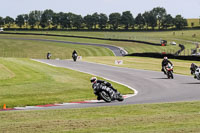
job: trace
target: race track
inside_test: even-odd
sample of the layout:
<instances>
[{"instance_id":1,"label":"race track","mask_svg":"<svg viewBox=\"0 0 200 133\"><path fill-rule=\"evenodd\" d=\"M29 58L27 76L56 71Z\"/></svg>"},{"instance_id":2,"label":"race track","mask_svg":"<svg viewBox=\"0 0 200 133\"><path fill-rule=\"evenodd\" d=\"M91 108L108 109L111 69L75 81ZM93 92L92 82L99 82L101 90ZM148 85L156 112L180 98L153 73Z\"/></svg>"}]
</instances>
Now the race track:
<instances>
[{"instance_id":1,"label":"race track","mask_svg":"<svg viewBox=\"0 0 200 133\"><path fill-rule=\"evenodd\" d=\"M174 75L175 79L167 79L165 75L160 72L141 70L126 68L115 67L106 65L92 63L80 61L74 62L71 60L51 60L39 59L35 61L37 61L55 66L67 68L79 71L88 73L116 81L127 85L137 90L139 92L136 96L125 99L125 101L121 102L103 103L105 102L99 103L89 103L75 104L71 104L64 106L56 106L41 108L39 109L48 109L71 108L76 108L91 107L103 106L122 105L133 104L156 103L174 102L187 101L193 101L200 100L200 81L195 80L192 76Z\"/></svg>"}]
</instances>

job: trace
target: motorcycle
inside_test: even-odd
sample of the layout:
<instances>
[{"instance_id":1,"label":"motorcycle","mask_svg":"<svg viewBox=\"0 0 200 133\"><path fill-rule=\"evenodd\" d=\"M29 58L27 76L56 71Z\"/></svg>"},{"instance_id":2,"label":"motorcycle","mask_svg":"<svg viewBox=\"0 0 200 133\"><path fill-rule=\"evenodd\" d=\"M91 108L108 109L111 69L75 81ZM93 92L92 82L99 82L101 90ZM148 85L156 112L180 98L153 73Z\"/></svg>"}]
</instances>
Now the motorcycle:
<instances>
[{"instance_id":1,"label":"motorcycle","mask_svg":"<svg viewBox=\"0 0 200 133\"><path fill-rule=\"evenodd\" d=\"M166 72L166 74L169 79L171 78L172 80L174 78L173 73L173 67L169 62L168 65L165 66Z\"/></svg>"},{"instance_id":2,"label":"motorcycle","mask_svg":"<svg viewBox=\"0 0 200 133\"><path fill-rule=\"evenodd\" d=\"M75 62L76 62L78 55L76 53L72 55L72 57L74 61Z\"/></svg>"},{"instance_id":3,"label":"motorcycle","mask_svg":"<svg viewBox=\"0 0 200 133\"><path fill-rule=\"evenodd\" d=\"M101 84L97 83L98 84L93 87L95 94L96 96L97 94L98 100L104 100L104 101L109 103L110 102L115 100L122 101L124 100L123 96L118 92L116 92L112 89L111 88Z\"/></svg>"},{"instance_id":4,"label":"motorcycle","mask_svg":"<svg viewBox=\"0 0 200 133\"><path fill-rule=\"evenodd\" d=\"M193 74L194 76L194 78L198 80L200 80L200 67L199 67L193 63L192 63L190 68L192 76Z\"/></svg>"}]
</instances>

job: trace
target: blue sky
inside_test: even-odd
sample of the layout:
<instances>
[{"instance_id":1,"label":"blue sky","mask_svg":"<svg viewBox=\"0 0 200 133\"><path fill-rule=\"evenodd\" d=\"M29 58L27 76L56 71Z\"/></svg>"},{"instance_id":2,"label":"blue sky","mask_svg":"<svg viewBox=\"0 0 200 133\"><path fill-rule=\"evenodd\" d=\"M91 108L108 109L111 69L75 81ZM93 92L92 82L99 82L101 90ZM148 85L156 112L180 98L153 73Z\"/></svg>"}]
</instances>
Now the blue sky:
<instances>
[{"instance_id":1,"label":"blue sky","mask_svg":"<svg viewBox=\"0 0 200 133\"><path fill-rule=\"evenodd\" d=\"M171 14L174 18L176 14L180 14L185 18L200 18L200 0L0 0L1 1L0 14L1 17L12 16L10 17L16 18L17 15L22 14L26 14L34 10L40 10L42 11L46 9L51 9L55 12L70 12L84 16L88 14L92 14L96 12L100 13L104 13L108 15L111 13L116 12L122 13L124 11L131 11L131 12L135 18L136 17L138 13L143 13L152 9L155 7L164 7L167 11L167 13Z\"/></svg>"}]
</instances>

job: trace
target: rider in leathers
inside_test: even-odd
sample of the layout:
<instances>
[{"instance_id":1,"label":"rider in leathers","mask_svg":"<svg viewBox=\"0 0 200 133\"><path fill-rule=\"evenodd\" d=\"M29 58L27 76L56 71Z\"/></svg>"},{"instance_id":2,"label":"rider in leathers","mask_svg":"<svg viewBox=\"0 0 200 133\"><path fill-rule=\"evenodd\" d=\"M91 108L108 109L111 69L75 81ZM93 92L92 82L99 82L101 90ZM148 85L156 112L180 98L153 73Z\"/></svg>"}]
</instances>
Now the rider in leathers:
<instances>
[{"instance_id":1,"label":"rider in leathers","mask_svg":"<svg viewBox=\"0 0 200 133\"><path fill-rule=\"evenodd\" d=\"M165 66L169 64L168 63L172 65L173 66L172 62L167 59L169 58L165 57L164 58L162 62L162 67L161 71L165 72L163 73L166 74Z\"/></svg>"},{"instance_id":2,"label":"rider in leathers","mask_svg":"<svg viewBox=\"0 0 200 133\"><path fill-rule=\"evenodd\" d=\"M98 89L100 88L97 88L99 84L102 84L108 87L114 91L114 92L118 93L116 89L112 87L114 86L111 85L111 83L101 80L97 80L97 78L96 77L92 77L91 79L92 87L94 90L94 94L97 95L97 100L100 100L100 97L96 94L98 94Z\"/></svg>"}]
</instances>

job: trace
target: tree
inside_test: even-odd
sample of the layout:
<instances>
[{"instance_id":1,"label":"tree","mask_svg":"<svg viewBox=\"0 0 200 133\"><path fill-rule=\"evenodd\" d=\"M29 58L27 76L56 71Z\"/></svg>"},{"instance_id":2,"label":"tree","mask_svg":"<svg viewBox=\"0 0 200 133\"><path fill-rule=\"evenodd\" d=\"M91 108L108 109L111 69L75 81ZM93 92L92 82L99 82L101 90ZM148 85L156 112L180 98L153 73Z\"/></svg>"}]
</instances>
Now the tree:
<instances>
[{"instance_id":1,"label":"tree","mask_svg":"<svg viewBox=\"0 0 200 133\"><path fill-rule=\"evenodd\" d=\"M59 19L60 17L59 22L62 29L67 28L71 28L71 21L70 23L71 20L69 18L69 14L67 13L60 12L59 15Z\"/></svg>"},{"instance_id":2,"label":"tree","mask_svg":"<svg viewBox=\"0 0 200 133\"><path fill-rule=\"evenodd\" d=\"M27 22L28 24L29 15L27 14L25 14L23 15L24 19L25 26L27 29L27 24L28 26Z\"/></svg>"},{"instance_id":3,"label":"tree","mask_svg":"<svg viewBox=\"0 0 200 133\"><path fill-rule=\"evenodd\" d=\"M57 28L59 24L59 15L56 13L54 13L52 17L52 24L54 29L58 29Z\"/></svg>"},{"instance_id":4,"label":"tree","mask_svg":"<svg viewBox=\"0 0 200 133\"><path fill-rule=\"evenodd\" d=\"M90 29L92 29L93 25L93 17L90 15L86 15L84 18L84 23L85 23L87 28Z\"/></svg>"},{"instance_id":5,"label":"tree","mask_svg":"<svg viewBox=\"0 0 200 133\"><path fill-rule=\"evenodd\" d=\"M75 15L75 13L72 19L72 23L73 27L77 27L75 28L80 29L82 25L83 21L83 19L81 15Z\"/></svg>"},{"instance_id":6,"label":"tree","mask_svg":"<svg viewBox=\"0 0 200 133\"><path fill-rule=\"evenodd\" d=\"M139 29L143 29L145 24L145 20L140 12L135 19L135 23L138 27Z\"/></svg>"},{"instance_id":7,"label":"tree","mask_svg":"<svg viewBox=\"0 0 200 133\"><path fill-rule=\"evenodd\" d=\"M4 17L4 21L8 28L10 28L10 26L14 23L14 19L8 16L7 15L5 19Z\"/></svg>"},{"instance_id":8,"label":"tree","mask_svg":"<svg viewBox=\"0 0 200 133\"><path fill-rule=\"evenodd\" d=\"M36 21L37 28L39 29L41 18L41 17L43 13L43 11L35 10L36 11L32 11L34 15L34 17Z\"/></svg>"},{"instance_id":9,"label":"tree","mask_svg":"<svg viewBox=\"0 0 200 133\"><path fill-rule=\"evenodd\" d=\"M1 28L4 24L4 20L1 16L0 18L0 26Z\"/></svg>"},{"instance_id":10,"label":"tree","mask_svg":"<svg viewBox=\"0 0 200 133\"><path fill-rule=\"evenodd\" d=\"M101 30L105 28L108 21L108 18L106 14L101 13L99 16L99 26Z\"/></svg>"},{"instance_id":11,"label":"tree","mask_svg":"<svg viewBox=\"0 0 200 133\"><path fill-rule=\"evenodd\" d=\"M161 26L164 18L166 15L167 14L165 8L160 7L155 7L157 8L153 8L152 12L154 16L155 14L155 16L158 21L158 24L159 30Z\"/></svg>"},{"instance_id":12,"label":"tree","mask_svg":"<svg viewBox=\"0 0 200 133\"><path fill-rule=\"evenodd\" d=\"M92 19L94 28L96 29L97 27L97 25L99 21L99 16L97 12L96 11L93 15L92 13Z\"/></svg>"},{"instance_id":13,"label":"tree","mask_svg":"<svg viewBox=\"0 0 200 133\"><path fill-rule=\"evenodd\" d=\"M41 16L40 24L42 28L49 27L50 30L50 26L52 22L52 18L54 13L51 9L46 9L48 10L45 10Z\"/></svg>"},{"instance_id":14,"label":"tree","mask_svg":"<svg viewBox=\"0 0 200 133\"><path fill-rule=\"evenodd\" d=\"M109 16L109 24L110 24L112 29L116 30L118 27L120 23L121 18L121 14L119 13L111 13Z\"/></svg>"},{"instance_id":15,"label":"tree","mask_svg":"<svg viewBox=\"0 0 200 133\"><path fill-rule=\"evenodd\" d=\"M29 15L28 19L28 23L31 27L33 29L36 24L36 19L34 13L35 12L30 12Z\"/></svg>"},{"instance_id":16,"label":"tree","mask_svg":"<svg viewBox=\"0 0 200 133\"><path fill-rule=\"evenodd\" d=\"M149 17L149 26L151 26L153 30L154 30L154 29L157 25L157 20L155 14L151 11L150 10Z\"/></svg>"},{"instance_id":17,"label":"tree","mask_svg":"<svg viewBox=\"0 0 200 133\"><path fill-rule=\"evenodd\" d=\"M187 20L182 17L181 15L177 15L174 19L174 25L175 25L177 29L183 29L186 25L187 27Z\"/></svg>"},{"instance_id":18,"label":"tree","mask_svg":"<svg viewBox=\"0 0 200 133\"><path fill-rule=\"evenodd\" d=\"M121 20L121 24L124 25L126 30L129 30L127 29L131 26L134 26L134 20L133 16L130 11L126 11L122 13Z\"/></svg>"},{"instance_id":19,"label":"tree","mask_svg":"<svg viewBox=\"0 0 200 133\"><path fill-rule=\"evenodd\" d=\"M16 24L21 28L24 24L24 16L22 15L18 15L15 21Z\"/></svg>"},{"instance_id":20,"label":"tree","mask_svg":"<svg viewBox=\"0 0 200 133\"><path fill-rule=\"evenodd\" d=\"M164 16L163 21L161 26L165 29L169 28L167 27L172 27L173 25L173 17L169 14L168 14Z\"/></svg>"}]
</instances>

